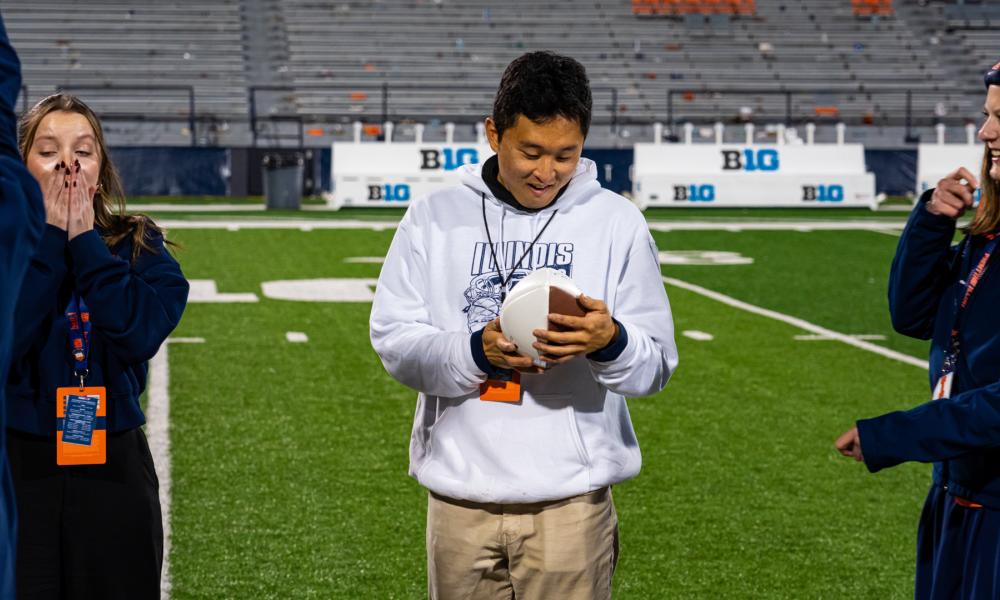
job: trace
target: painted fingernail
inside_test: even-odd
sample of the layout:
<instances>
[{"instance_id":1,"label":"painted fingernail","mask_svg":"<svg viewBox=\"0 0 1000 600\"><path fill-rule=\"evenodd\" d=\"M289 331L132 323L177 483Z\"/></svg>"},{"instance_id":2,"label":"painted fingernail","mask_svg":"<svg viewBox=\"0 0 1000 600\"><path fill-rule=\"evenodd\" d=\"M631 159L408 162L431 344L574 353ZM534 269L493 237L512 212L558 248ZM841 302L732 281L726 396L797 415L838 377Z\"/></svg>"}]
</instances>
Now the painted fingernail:
<instances>
[{"instance_id":1,"label":"painted fingernail","mask_svg":"<svg viewBox=\"0 0 1000 600\"><path fill-rule=\"evenodd\" d=\"M79 170L80 172L81 166L78 160L75 164L76 164L76 168L75 170L78 174Z\"/></svg>"},{"instance_id":2,"label":"painted fingernail","mask_svg":"<svg viewBox=\"0 0 1000 600\"><path fill-rule=\"evenodd\" d=\"M77 183L74 179L72 186L73 185L74 188L77 187Z\"/></svg>"},{"instance_id":3,"label":"painted fingernail","mask_svg":"<svg viewBox=\"0 0 1000 600\"><path fill-rule=\"evenodd\" d=\"M69 186L69 182L65 181L64 182L64 188L68 188Z\"/></svg>"}]
</instances>

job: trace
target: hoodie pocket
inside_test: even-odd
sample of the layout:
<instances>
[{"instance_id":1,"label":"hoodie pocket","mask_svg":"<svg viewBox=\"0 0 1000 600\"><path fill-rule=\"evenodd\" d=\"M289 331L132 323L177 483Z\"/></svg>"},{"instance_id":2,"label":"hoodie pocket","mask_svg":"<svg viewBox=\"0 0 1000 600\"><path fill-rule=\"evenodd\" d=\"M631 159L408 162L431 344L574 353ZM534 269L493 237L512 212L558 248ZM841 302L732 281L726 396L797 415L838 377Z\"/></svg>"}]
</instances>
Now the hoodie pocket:
<instances>
[{"instance_id":1,"label":"hoodie pocket","mask_svg":"<svg viewBox=\"0 0 1000 600\"><path fill-rule=\"evenodd\" d=\"M541 404L546 405L561 405L565 407L561 410L566 421L569 436L574 444L577 456L581 463L586 466L590 466L590 460L577 423L575 410L572 404L572 396L568 394L546 394L536 396L536 400Z\"/></svg>"},{"instance_id":2,"label":"hoodie pocket","mask_svg":"<svg viewBox=\"0 0 1000 600\"><path fill-rule=\"evenodd\" d=\"M434 423L426 453L416 473L417 480L441 494L469 498L540 498L568 489L567 495L590 484L590 463L576 423L570 394L537 396L520 406L502 406L495 403L472 400L449 408Z\"/></svg>"}]
</instances>

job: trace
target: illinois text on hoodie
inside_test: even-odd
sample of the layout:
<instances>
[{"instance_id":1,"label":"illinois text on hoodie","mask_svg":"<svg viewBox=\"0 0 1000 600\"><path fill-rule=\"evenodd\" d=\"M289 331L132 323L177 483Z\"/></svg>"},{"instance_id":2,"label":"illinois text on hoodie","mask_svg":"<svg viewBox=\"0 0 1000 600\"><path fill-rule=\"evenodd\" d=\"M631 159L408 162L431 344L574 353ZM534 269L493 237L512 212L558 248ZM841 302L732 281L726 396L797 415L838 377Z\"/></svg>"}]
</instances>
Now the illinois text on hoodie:
<instances>
[{"instance_id":1,"label":"illinois text on hoodie","mask_svg":"<svg viewBox=\"0 0 1000 600\"><path fill-rule=\"evenodd\" d=\"M525 503L568 498L628 479L639 473L641 456L624 397L653 395L664 387L677 364L672 318L657 259L657 251L641 212L623 197L601 188L593 161L581 159L569 184L553 204L535 212L498 200L483 178L483 165L465 165L460 172L462 184L415 200L400 223L380 274L371 316L371 342L391 376L419 392L410 447L410 474L431 491L449 497L480 502ZM578 358L538 375L523 375L521 403L488 402L479 399L479 386L488 376L472 351L484 326L499 315L502 277L511 274L509 288L528 273L544 266L564 271L589 296L604 300L623 331L611 351Z\"/></svg>"}]
</instances>

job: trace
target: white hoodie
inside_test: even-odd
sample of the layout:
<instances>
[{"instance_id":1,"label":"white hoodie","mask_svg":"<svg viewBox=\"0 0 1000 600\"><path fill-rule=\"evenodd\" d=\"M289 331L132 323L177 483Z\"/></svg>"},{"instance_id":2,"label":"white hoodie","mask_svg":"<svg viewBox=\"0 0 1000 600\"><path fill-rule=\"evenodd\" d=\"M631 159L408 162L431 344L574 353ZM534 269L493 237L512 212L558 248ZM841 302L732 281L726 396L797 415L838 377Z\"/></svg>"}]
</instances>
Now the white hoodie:
<instances>
[{"instance_id":1,"label":"white hoodie","mask_svg":"<svg viewBox=\"0 0 1000 600\"><path fill-rule=\"evenodd\" d=\"M640 211L624 198L600 187L594 162L582 158L564 194L548 207L536 213L518 210L494 198L481 175L482 165L465 165L460 173L462 184L413 201L398 227L379 278L370 321L371 341L389 374L419 392L410 447L410 474L431 491L452 498L491 503L523 503L564 499L628 479L640 471L641 456L624 397L653 395L664 387L677 363L672 318L658 263L656 248ZM479 387L486 377L473 358L469 337L497 316L500 303L500 280L489 250L483 216L484 195L486 219L504 275L520 259L555 209L557 213L511 280L516 281L534 269L546 266L563 270L589 296L604 300L627 334L627 343L621 354L605 363L580 357L540 375L521 375L522 402L510 403L479 400Z\"/></svg>"}]
</instances>

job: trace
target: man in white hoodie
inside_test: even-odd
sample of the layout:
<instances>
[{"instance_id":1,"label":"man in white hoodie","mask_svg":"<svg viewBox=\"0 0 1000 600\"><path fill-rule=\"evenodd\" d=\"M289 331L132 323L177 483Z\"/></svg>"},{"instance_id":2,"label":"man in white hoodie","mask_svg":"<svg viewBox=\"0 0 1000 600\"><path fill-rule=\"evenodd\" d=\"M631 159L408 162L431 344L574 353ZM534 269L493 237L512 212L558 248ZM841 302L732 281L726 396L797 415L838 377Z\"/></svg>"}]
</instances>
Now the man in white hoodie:
<instances>
[{"instance_id":1,"label":"man in white hoodie","mask_svg":"<svg viewBox=\"0 0 1000 600\"><path fill-rule=\"evenodd\" d=\"M419 392L410 448L410 474L429 489L427 535L429 597L437 599L466 598L588 599L609 598L618 551L617 519L609 487L639 473L641 457L624 398L657 394L678 364L670 308L661 277L656 248L641 213L624 198L600 187L594 162L580 157L591 120L592 98L585 70L576 60L546 52L534 52L514 60L504 72L486 131L496 157L462 168L461 185L415 200L399 225L379 279L370 322L372 343L390 375ZM505 295L526 274L543 266L561 270L583 290L584 317L549 316L562 332L536 330L536 347L548 366L539 368L502 335L497 317Z\"/></svg>"}]
</instances>

